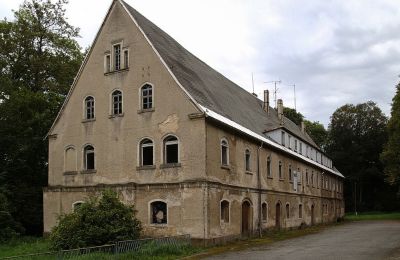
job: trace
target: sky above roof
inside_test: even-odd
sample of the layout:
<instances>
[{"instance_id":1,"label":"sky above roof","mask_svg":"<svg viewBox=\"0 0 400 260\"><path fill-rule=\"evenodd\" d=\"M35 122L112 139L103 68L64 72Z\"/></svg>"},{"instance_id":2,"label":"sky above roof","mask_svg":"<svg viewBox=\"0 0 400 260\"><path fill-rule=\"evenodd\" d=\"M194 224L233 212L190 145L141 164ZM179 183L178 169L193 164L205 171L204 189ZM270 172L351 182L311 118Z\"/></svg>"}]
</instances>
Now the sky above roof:
<instances>
[{"instance_id":1,"label":"sky above roof","mask_svg":"<svg viewBox=\"0 0 400 260\"><path fill-rule=\"evenodd\" d=\"M339 107L347 103L357 104L371 100L376 102L386 115L390 114L391 100L394 95L400 69L400 1L390 0L336 0L328 1L312 0L306 1L284 0L280 1L266 0L220 0L216 1L208 0L197 1L179 0L124 0L129 4L169 34L191 52L202 60L245 89L252 93L252 73L254 78L254 91L261 99L264 88L271 91L271 104L274 99L274 83L265 83L280 79L282 84L277 84L277 98L282 98L285 106L294 108L294 83L296 87L296 107L308 120L319 121L327 126L333 112ZM77 40L83 48L91 45L112 0L70 0L67 6L67 14L70 24L80 28L81 37ZM14 18L10 9L17 9L22 0L0 0L0 17Z\"/></svg>"}]
</instances>

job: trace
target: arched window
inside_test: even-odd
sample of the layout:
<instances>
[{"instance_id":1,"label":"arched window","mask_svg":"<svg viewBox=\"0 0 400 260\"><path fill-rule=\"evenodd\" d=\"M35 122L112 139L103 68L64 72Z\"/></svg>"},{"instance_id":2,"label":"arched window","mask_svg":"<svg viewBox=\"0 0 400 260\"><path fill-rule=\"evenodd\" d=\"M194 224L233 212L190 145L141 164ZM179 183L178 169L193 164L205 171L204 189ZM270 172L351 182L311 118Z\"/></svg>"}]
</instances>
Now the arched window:
<instances>
[{"instance_id":1,"label":"arched window","mask_svg":"<svg viewBox=\"0 0 400 260\"><path fill-rule=\"evenodd\" d=\"M64 170L65 172L69 172L76 171L77 169L77 161L75 148L70 146L65 150L65 159Z\"/></svg>"},{"instance_id":2,"label":"arched window","mask_svg":"<svg viewBox=\"0 0 400 260\"><path fill-rule=\"evenodd\" d=\"M167 164L171 164L178 163L179 161L179 144L178 139L174 136L167 136L164 140L164 163Z\"/></svg>"},{"instance_id":3,"label":"arched window","mask_svg":"<svg viewBox=\"0 0 400 260\"><path fill-rule=\"evenodd\" d=\"M248 148L247 150L246 148L245 153L245 167L246 171L250 172L251 170L251 154Z\"/></svg>"},{"instance_id":4,"label":"arched window","mask_svg":"<svg viewBox=\"0 0 400 260\"><path fill-rule=\"evenodd\" d=\"M167 224L167 205L165 202L159 201L155 201L150 204L151 216L151 223L154 224Z\"/></svg>"},{"instance_id":5,"label":"arched window","mask_svg":"<svg viewBox=\"0 0 400 260\"><path fill-rule=\"evenodd\" d=\"M222 202L221 200L220 207L220 211L221 215L220 218L222 222L229 223L229 202L225 200L223 200Z\"/></svg>"},{"instance_id":6,"label":"arched window","mask_svg":"<svg viewBox=\"0 0 400 260\"><path fill-rule=\"evenodd\" d=\"M227 140L223 139L221 141L221 164L225 166L229 165L229 146Z\"/></svg>"},{"instance_id":7,"label":"arched window","mask_svg":"<svg viewBox=\"0 0 400 260\"><path fill-rule=\"evenodd\" d=\"M153 108L153 87L150 85L149 84L145 84L141 89L141 97L142 109L149 109Z\"/></svg>"},{"instance_id":8,"label":"arched window","mask_svg":"<svg viewBox=\"0 0 400 260\"><path fill-rule=\"evenodd\" d=\"M302 205L303 204L299 204L299 218L302 218L303 213L302 210L303 212Z\"/></svg>"},{"instance_id":9,"label":"arched window","mask_svg":"<svg viewBox=\"0 0 400 260\"><path fill-rule=\"evenodd\" d=\"M115 90L112 94L112 114L115 115L121 115L123 113L122 102L122 92L118 90Z\"/></svg>"},{"instance_id":10,"label":"arched window","mask_svg":"<svg viewBox=\"0 0 400 260\"><path fill-rule=\"evenodd\" d=\"M140 164L141 166L145 166L154 165L153 154L153 144L152 140L145 138L147 139L143 139L140 143Z\"/></svg>"},{"instance_id":11,"label":"arched window","mask_svg":"<svg viewBox=\"0 0 400 260\"><path fill-rule=\"evenodd\" d=\"M289 204L286 204L286 218L289 219L290 217L290 208Z\"/></svg>"},{"instance_id":12,"label":"arched window","mask_svg":"<svg viewBox=\"0 0 400 260\"><path fill-rule=\"evenodd\" d=\"M271 166L271 156L268 156L267 159L267 177L272 177Z\"/></svg>"},{"instance_id":13,"label":"arched window","mask_svg":"<svg viewBox=\"0 0 400 260\"><path fill-rule=\"evenodd\" d=\"M80 208L84 202L82 201L77 201L72 204L72 208L74 212Z\"/></svg>"},{"instance_id":14,"label":"arched window","mask_svg":"<svg viewBox=\"0 0 400 260\"><path fill-rule=\"evenodd\" d=\"M95 168L95 154L93 146L89 145L86 145L84 149L84 169L87 170L94 170Z\"/></svg>"},{"instance_id":15,"label":"arched window","mask_svg":"<svg viewBox=\"0 0 400 260\"><path fill-rule=\"evenodd\" d=\"M94 119L95 117L94 104L95 106L94 99L92 96L89 96L85 98L85 119Z\"/></svg>"},{"instance_id":16,"label":"arched window","mask_svg":"<svg viewBox=\"0 0 400 260\"><path fill-rule=\"evenodd\" d=\"M268 215L267 211L268 211L267 203L263 202L265 203L262 203L262 219L263 221L267 221Z\"/></svg>"}]
</instances>

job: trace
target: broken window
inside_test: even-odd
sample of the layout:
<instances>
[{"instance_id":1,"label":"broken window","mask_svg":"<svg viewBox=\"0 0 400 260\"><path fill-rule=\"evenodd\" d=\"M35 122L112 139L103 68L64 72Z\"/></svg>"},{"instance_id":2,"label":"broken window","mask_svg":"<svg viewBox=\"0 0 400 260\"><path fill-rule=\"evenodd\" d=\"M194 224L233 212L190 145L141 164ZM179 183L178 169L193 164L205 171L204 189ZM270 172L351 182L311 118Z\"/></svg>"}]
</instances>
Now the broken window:
<instances>
[{"instance_id":1,"label":"broken window","mask_svg":"<svg viewBox=\"0 0 400 260\"><path fill-rule=\"evenodd\" d=\"M89 145L86 145L84 149L84 164L85 170L91 170L95 169L95 155L93 146Z\"/></svg>"},{"instance_id":2,"label":"broken window","mask_svg":"<svg viewBox=\"0 0 400 260\"><path fill-rule=\"evenodd\" d=\"M271 170L271 156L268 156L267 159L267 175L268 177L272 177Z\"/></svg>"},{"instance_id":3,"label":"broken window","mask_svg":"<svg viewBox=\"0 0 400 260\"><path fill-rule=\"evenodd\" d=\"M154 224L167 224L167 204L164 202L160 201L156 201L151 203L151 223Z\"/></svg>"},{"instance_id":4,"label":"broken window","mask_svg":"<svg viewBox=\"0 0 400 260\"><path fill-rule=\"evenodd\" d=\"M226 166L229 165L229 148L228 143L224 138L221 142L221 164Z\"/></svg>"},{"instance_id":5,"label":"broken window","mask_svg":"<svg viewBox=\"0 0 400 260\"><path fill-rule=\"evenodd\" d=\"M299 204L299 218L302 218L302 204Z\"/></svg>"},{"instance_id":6,"label":"broken window","mask_svg":"<svg viewBox=\"0 0 400 260\"><path fill-rule=\"evenodd\" d=\"M151 85L147 84L146 84L141 88L142 102L142 109L151 109L153 106L153 90Z\"/></svg>"},{"instance_id":7,"label":"broken window","mask_svg":"<svg viewBox=\"0 0 400 260\"><path fill-rule=\"evenodd\" d=\"M164 162L167 164L179 163L178 156L178 148L179 150L178 143L179 145L178 140L175 136L169 136L164 139Z\"/></svg>"},{"instance_id":8,"label":"broken window","mask_svg":"<svg viewBox=\"0 0 400 260\"><path fill-rule=\"evenodd\" d=\"M286 218L289 219L290 217L290 208L289 204L286 204Z\"/></svg>"},{"instance_id":9,"label":"broken window","mask_svg":"<svg viewBox=\"0 0 400 260\"><path fill-rule=\"evenodd\" d=\"M115 46L114 44L114 68L116 71L121 69L121 46L120 44L116 44Z\"/></svg>"},{"instance_id":10,"label":"broken window","mask_svg":"<svg viewBox=\"0 0 400 260\"><path fill-rule=\"evenodd\" d=\"M245 167L246 171L250 172L251 170L251 163L250 158L251 160L251 154L249 150L250 149L246 149L245 154Z\"/></svg>"},{"instance_id":11,"label":"broken window","mask_svg":"<svg viewBox=\"0 0 400 260\"><path fill-rule=\"evenodd\" d=\"M221 221L226 222L224 223L229 223L229 202L225 200L224 200L222 201L221 202L221 206L220 204L221 210L221 215L220 217Z\"/></svg>"},{"instance_id":12,"label":"broken window","mask_svg":"<svg viewBox=\"0 0 400 260\"><path fill-rule=\"evenodd\" d=\"M153 158L153 142L149 139L145 138L147 139L142 140L140 144L140 160L141 166L145 166L154 165Z\"/></svg>"},{"instance_id":13,"label":"broken window","mask_svg":"<svg viewBox=\"0 0 400 260\"><path fill-rule=\"evenodd\" d=\"M123 113L122 106L122 92L118 90L115 90L112 94L112 114L115 115L121 115Z\"/></svg>"},{"instance_id":14,"label":"broken window","mask_svg":"<svg viewBox=\"0 0 400 260\"><path fill-rule=\"evenodd\" d=\"M263 221L267 221L267 208L268 210L267 205L267 203L264 202L262 205L262 219Z\"/></svg>"},{"instance_id":15,"label":"broken window","mask_svg":"<svg viewBox=\"0 0 400 260\"><path fill-rule=\"evenodd\" d=\"M89 96L85 98L85 119L94 119L95 115L94 112L94 98L91 96Z\"/></svg>"}]
</instances>

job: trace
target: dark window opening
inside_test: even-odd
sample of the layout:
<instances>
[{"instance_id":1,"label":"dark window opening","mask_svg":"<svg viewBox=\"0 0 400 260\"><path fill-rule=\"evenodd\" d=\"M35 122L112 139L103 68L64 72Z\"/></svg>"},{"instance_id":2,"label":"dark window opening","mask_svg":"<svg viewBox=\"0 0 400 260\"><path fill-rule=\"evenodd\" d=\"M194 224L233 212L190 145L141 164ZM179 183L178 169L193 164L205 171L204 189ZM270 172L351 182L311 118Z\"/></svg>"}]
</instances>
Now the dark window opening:
<instances>
[{"instance_id":1,"label":"dark window opening","mask_svg":"<svg viewBox=\"0 0 400 260\"><path fill-rule=\"evenodd\" d=\"M270 177L271 177L271 159L270 155L267 159L267 176Z\"/></svg>"},{"instance_id":2,"label":"dark window opening","mask_svg":"<svg viewBox=\"0 0 400 260\"><path fill-rule=\"evenodd\" d=\"M153 165L153 143L151 140L147 139L146 139L142 141L140 146L141 148L141 165L144 166Z\"/></svg>"},{"instance_id":3,"label":"dark window opening","mask_svg":"<svg viewBox=\"0 0 400 260\"><path fill-rule=\"evenodd\" d=\"M299 208L299 218L302 218L302 206L300 203Z\"/></svg>"},{"instance_id":4,"label":"dark window opening","mask_svg":"<svg viewBox=\"0 0 400 260\"><path fill-rule=\"evenodd\" d=\"M279 178L282 179L282 163L280 160L279 165Z\"/></svg>"},{"instance_id":5,"label":"dark window opening","mask_svg":"<svg viewBox=\"0 0 400 260\"><path fill-rule=\"evenodd\" d=\"M87 170L91 170L95 169L95 159L94 148L91 146L89 145L85 147L84 151L85 159L84 157L85 163L85 169Z\"/></svg>"},{"instance_id":6,"label":"dark window opening","mask_svg":"<svg viewBox=\"0 0 400 260\"><path fill-rule=\"evenodd\" d=\"M164 147L165 159L165 163L168 164L178 163L178 140L177 138L173 136L168 136L164 141Z\"/></svg>"},{"instance_id":7,"label":"dark window opening","mask_svg":"<svg viewBox=\"0 0 400 260\"><path fill-rule=\"evenodd\" d=\"M245 167L246 171L250 172L251 171L251 167L250 163L251 155L250 151L247 149L246 148L245 157Z\"/></svg>"},{"instance_id":8,"label":"dark window opening","mask_svg":"<svg viewBox=\"0 0 400 260\"><path fill-rule=\"evenodd\" d=\"M286 204L286 218L289 219L290 217L290 209L289 204Z\"/></svg>"},{"instance_id":9,"label":"dark window opening","mask_svg":"<svg viewBox=\"0 0 400 260\"><path fill-rule=\"evenodd\" d=\"M228 145L227 141L223 140L221 142L221 164L223 165L227 165L229 164L228 155Z\"/></svg>"},{"instance_id":10,"label":"dark window opening","mask_svg":"<svg viewBox=\"0 0 400 260\"><path fill-rule=\"evenodd\" d=\"M268 204L264 203L262 205L262 219L263 221L267 221L267 205Z\"/></svg>"},{"instance_id":11,"label":"dark window opening","mask_svg":"<svg viewBox=\"0 0 400 260\"><path fill-rule=\"evenodd\" d=\"M118 45L114 45L114 64L115 66L114 65L115 70L120 70L121 68L121 46L119 43Z\"/></svg>"},{"instance_id":12,"label":"dark window opening","mask_svg":"<svg viewBox=\"0 0 400 260\"><path fill-rule=\"evenodd\" d=\"M154 224L166 224L167 222L167 204L163 202L159 201L157 201L151 203L151 223Z\"/></svg>"},{"instance_id":13,"label":"dark window opening","mask_svg":"<svg viewBox=\"0 0 400 260\"><path fill-rule=\"evenodd\" d=\"M292 176L292 169L290 164L289 167L289 180L291 181L293 177Z\"/></svg>"},{"instance_id":14,"label":"dark window opening","mask_svg":"<svg viewBox=\"0 0 400 260\"><path fill-rule=\"evenodd\" d=\"M230 222L229 221L229 202L224 200L224 201L221 202L221 221L225 222L226 223Z\"/></svg>"}]
</instances>

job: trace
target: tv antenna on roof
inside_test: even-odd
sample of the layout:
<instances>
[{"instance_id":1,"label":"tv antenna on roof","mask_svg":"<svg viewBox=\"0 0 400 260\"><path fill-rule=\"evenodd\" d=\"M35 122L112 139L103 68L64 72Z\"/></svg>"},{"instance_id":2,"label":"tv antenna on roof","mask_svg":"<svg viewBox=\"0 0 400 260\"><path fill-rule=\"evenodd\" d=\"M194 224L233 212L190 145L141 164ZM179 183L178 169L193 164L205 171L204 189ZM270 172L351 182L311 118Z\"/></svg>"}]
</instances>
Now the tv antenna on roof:
<instances>
[{"instance_id":1,"label":"tv antenna on roof","mask_svg":"<svg viewBox=\"0 0 400 260\"><path fill-rule=\"evenodd\" d=\"M263 83L274 83L274 98L275 110L277 107L277 91L278 91L277 87L277 83L280 84L281 82L281 80L277 80L279 81L268 81Z\"/></svg>"}]
</instances>

